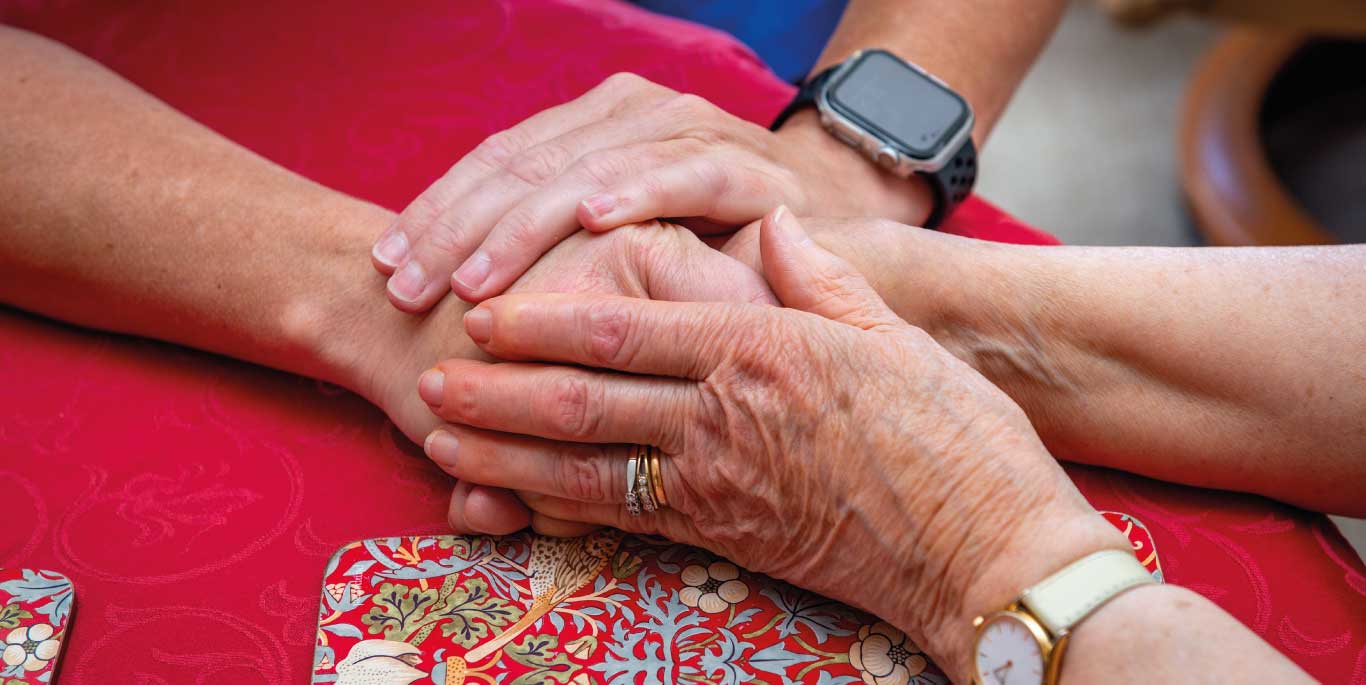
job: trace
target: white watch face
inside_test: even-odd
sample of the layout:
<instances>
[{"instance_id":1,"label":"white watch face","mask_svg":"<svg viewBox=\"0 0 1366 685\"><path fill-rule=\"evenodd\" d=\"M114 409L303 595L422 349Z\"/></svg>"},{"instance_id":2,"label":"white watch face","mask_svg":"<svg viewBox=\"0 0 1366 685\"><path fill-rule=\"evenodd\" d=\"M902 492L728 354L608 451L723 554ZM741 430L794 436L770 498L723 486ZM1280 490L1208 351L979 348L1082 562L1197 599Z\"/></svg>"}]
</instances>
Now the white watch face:
<instances>
[{"instance_id":1,"label":"white watch face","mask_svg":"<svg viewBox=\"0 0 1366 685\"><path fill-rule=\"evenodd\" d=\"M1022 620L1007 614L991 617L980 630L974 657L974 667L977 681L983 685L1041 685L1044 681L1044 660L1041 646L1032 631Z\"/></svg>"}]
</instances>

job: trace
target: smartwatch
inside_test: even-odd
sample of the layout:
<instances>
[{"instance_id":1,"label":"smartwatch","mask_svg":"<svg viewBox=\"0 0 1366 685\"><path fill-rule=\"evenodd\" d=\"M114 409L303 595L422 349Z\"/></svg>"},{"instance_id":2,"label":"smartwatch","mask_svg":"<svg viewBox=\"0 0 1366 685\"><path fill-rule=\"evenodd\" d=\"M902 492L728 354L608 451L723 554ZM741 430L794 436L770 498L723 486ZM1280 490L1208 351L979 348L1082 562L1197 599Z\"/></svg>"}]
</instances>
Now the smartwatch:
<instances>
[{"instance_id":1,"label":"smartwatch","mask_svg":"<svg viewBox=\"0 0 1366 685\"><path fill-rule=\"evenodd\" d=\"M887 51L872 49L858 52L844 62L820 72L802 85L793 101L783 110L770 128L776 131L794 113L812 104L817 108L822 126L837 139L858 150L883 169L903 178L917 173L925 177L933 190L934 205L924 227L937 228L956 206L968 196L976 177L976 155L971 136L975 118L966 100L933 75Z\"/></svg>"}]
</instances>

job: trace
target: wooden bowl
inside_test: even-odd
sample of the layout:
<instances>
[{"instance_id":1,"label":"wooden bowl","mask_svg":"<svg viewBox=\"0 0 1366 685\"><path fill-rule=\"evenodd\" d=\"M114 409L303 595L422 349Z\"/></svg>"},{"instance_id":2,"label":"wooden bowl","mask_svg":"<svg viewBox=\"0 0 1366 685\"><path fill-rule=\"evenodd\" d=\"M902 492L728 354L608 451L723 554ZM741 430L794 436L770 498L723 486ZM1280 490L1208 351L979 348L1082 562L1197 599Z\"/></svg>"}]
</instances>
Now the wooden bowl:
<instances>
[{"instance_id":1,"label":"wooden bowl","mask_svg":"<svg viewBox=\"0 0 1366 685\"><path fill-rule=\"evenodd\" d=\"M1179 137L1182 183L1198 229L1211 245L1281 245L1326 244L1366 240L1366 44L1345 39L1311 40L1300 34L1263 29L1231 29L1202 60L1187 92Z\"/></svg>"}]
</instances>

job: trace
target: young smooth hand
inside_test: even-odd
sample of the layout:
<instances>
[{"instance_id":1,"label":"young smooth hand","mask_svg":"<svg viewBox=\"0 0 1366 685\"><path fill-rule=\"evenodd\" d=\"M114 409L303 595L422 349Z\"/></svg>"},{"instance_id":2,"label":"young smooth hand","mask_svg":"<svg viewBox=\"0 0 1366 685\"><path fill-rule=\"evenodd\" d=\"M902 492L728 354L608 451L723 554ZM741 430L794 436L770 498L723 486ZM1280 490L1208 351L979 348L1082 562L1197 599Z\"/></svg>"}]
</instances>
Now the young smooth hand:
<instances>
[{"instance_id":1,"label":"young smooth hand","mask_svg":"<svg viewBox=\"0 0 1366 685\"><path fill-rule=\"evenodd\" d=\"M695 95L679 93L631 74L616 74L577 99L542 112L485 140L410 204L373 246L372 262L388 279L387 289L390 302L405 312L424 312L450 291L473 303L503 292L547 250L582 227L597 232L659 217L688 217L684 224L703 233L729 231L757 219L776 204L785 203L800 212L827 215L890 216L912 223L923 218L922 206L928 207L928 190L917 182L888 176L820 129L812 117L799 117L777 134L738 118Z\"/></svg>"}]
</instances>

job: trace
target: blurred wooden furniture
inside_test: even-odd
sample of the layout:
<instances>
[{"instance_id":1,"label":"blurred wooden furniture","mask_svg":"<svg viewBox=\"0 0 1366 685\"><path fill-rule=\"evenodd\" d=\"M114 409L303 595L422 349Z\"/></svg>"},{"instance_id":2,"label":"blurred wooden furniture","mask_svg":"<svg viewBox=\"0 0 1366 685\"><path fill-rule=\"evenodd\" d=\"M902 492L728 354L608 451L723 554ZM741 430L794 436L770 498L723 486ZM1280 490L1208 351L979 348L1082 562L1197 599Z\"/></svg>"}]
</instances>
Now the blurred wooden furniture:
<instances>
[{"instance_id":1,"label":"blurred wooden furniture","mask_svg":"<svg viewBox=\"0 0 1366 685\"><path fill-rule=\"evenodd\" d=\"M1114 19L1127 25L1138 26L1149 24L1171 16L1186 13L1217 20L1243 24L1258 24L1288 30L1295 30L1318 35L1366 35L1366 3L1361 0L1215 0L1096 0L1098 4Z\"/></svg>"},{"instance_id":2,"label":"blurred wooden furniture","mask_svg":"<svg viewBox=\"0 0 1366 685\"><path fill-rule=\"evenodd\" d=\"M1199 63L1186 95L1179 139L1182 181L1197 228L1211 245L1292 245L1366 241L1366 167L1359 160L1366 159L1366 42L1310 39L1293 32L1240 28L1229 31Z\"/></svg>"}]
</instances>

